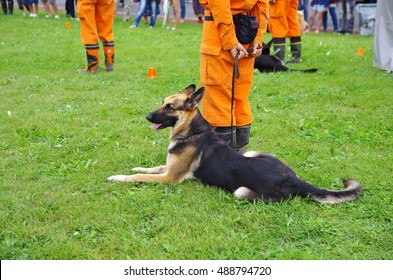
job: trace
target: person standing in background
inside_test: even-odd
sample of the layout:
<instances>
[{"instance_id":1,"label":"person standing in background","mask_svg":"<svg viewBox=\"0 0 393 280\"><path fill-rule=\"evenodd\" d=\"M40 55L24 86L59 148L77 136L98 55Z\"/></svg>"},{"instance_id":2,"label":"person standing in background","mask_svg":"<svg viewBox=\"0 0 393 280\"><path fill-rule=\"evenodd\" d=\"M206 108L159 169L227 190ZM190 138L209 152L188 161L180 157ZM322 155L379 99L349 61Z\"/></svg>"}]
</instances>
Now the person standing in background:
<instances>
[{"instance_id":1,"label":"person standing in background","mask_svg":"<svg viewBox=\"0 0 393 280\"><path fill-rule=\"evenodd\" d=\"M303 11L304 19L308 24L309 18L309 0L299 0L298 6L298 10L302 10Z\"/></svg>"},{"instance_id":2,"label":"person standing in background","mask_svg":"<svg viewBox=\"0 0 393 280\"><path fill-rule=\"evenodd\" d=\"M202 24L203 23L204 7L200 4L199 0L192 0L192 4L194 12L194 13L198 19L197 22L198 24Z\"/></svg>"},{"instance_id":3,"label":"person standing in background","mask_svg":"<svg viewBox=\"0 0 393 280\"><path fill-rule=\"evenodd\" d=\"M171 28L171 23L170 21L169 10L168 13L166 21L166 28L169 29L173 30L177 30L180 20L180 0L169 0L170 5L173 9L174 17L175 24L174 22L174 27Z\"/></svg>"},{"instance_id":4,"label":"person standing in background","mask_svg":"<svg viewBox=\"0 0 393 280\"><path fill-rule=\"evenodd\" d=\"M322 26L323 22L323 17L327 12L329 4L329 0L312 0L310 4L310 8L311 12L309 26L309 31L312 32L315 18L317 15L317 28L315 29L315 33L320 33L321 31Z\"/></svg>"},{"instance_id":5,"label":"person standing in background","mask_svg":"<svg viewBox=\"0 0 393 280\"><path fill-rule=\"evenodd\" d=\"M65 3L66 17L69 17L73 19L75 18L75 6L74 1L76 0L66 0Z\"/></svg>"},{"instance_id":6,"label":"person standing in background","mask_svg":"<svg viewBox=\"0 0 393 280\"><path fill-rule=\"evenodd\" d=\"M80 33L81 41L85 46L87 58L87 66L83 69L79 69L78 72L95 74L98 70L100 60L99 47L99 39L103 42L105 61L105 71L112 71L114 62L115 50L113 27L115 12L115 0L78 0L77 11L80 21L81 30Z\"/></svg>"},{"instance_id":7,"label":"person standing in background","mask_svg":"<svg viewBox=\"0 0 393 280\"><path fill-rule=\"evenodd\" d=\"M338 32L338 20L336 10L337 3L336 5L337 0L330 0L328 10L332 20L333 26L333 32L339 33ZM327 31L328 25L328 16L326 12L323 16L323 30L326 31Z\"/></svg>"},{"instance_id":8,"label":"person standing in background","mask_svg":"<svg viewBox=\"0 0 393 280\"><path fill-rule=\"evenodd\" d=\"M26 15L25 10L25 9L28 10L28 6L24 4L23 0L17 0L18 7L20 11L22 16L25 16Z\"/></svg>"},{"instance_id":9,"label":"person standing in background","mask_svg":"<svg viewBox=\"0 0 393 280\"><path fill-rule=\"evenodd\" d=\"M58 12L58 8L56 2L56 0L42 0L43 5L47 15L46 14L46 18L50 18L51 16L50 9L50 5L51 5L53 10L55 14L55 19L59 19L60 17Z\"/></svg>"},{"instance_id":10,"label":"person standing in background","mask_svg":"<svg viewBox=\"0 0 393 280\"><path fill-rule=\"evenodd\" d=\"M183 23L185 22L186 12L186 0L180 0L180 22Z\"/></svg>"},{"instance_id":11,"label":"person standing in background","mask_svg":"<svg viewBox=\"0 0 393 280\"><path fill-rule=\"evenodd\" d=\"M378 0L377 3L375 22L374 37L373 62L373 66L388 72L393 72L393 7L393 1L389 0Z\"/></svg>"},{"instance_id":12,"label":"person standing in background","mask_svg":"<svg viewBox=\"0 0 393 280\"><path fill-rule=\"evenodd\" d=\"M1 3L4 16L5 15L10 14L8 15L12 15L13 14L14 2L13 0L1 0Z\"/></svg>"},{"instance_id":13,"label":"person standing in background","mask_svg":"<svg viewBox=\"0 0 393 280\"><path fill-rule=\"evenodd\" d=\"M211 124L217 135L241 153L245 152L246 146L248 144L252 120L252 115L249 96L253 80L254 58L262 54L262 44L267 28L268 6L268 0L199 0L205 9L205 20L203 26L201 47L200 82L201 86L205 87L205 93L202 102L202 115ZM237 14L248 14L254 15L259 23L256 36L250 44L241 44L237 38L234 26L233 16ZM236 57L238 57L239 78L232 77ZM232 104L232 89L234 92L234 99ZM232 88L232 79L234 79L234 87Z\"/></svg>"},{"instance_id":14,"label":"person standing in background","mask_svg":"<svg viewBox=\"0 0 393 280\"><path fill-rule=\"evenodd\" d=\"M137 13L135 17L134 22L130 27L130 28L134 28L138 27L139 23L143 16L147 6L149 5L150 11L149 11L151 19L150 21L149 28L153 28L155 26L157 15L157 1L155 0L140 0L140 1Z\"/></svg>"},{"instance_id":15,"label":"person standing in background","mask_svg":"<svg viewBox=\"0 0 393 280\"><path fill-rule=\"evenodd\" d=\"M284 62L285 62L286 38L290 39L291 58L286 63L297 63L301 62L302 43L301 40L301 30L300 25L297 19L298 0L270 0L269 11L270 15L268 27L273 39L272 44L274 50L274 54Z\"/></svg>"},{"instance_id":16,"label":"person standing in background","mask_svg":"<svg viewBox=\"0 0 393 280\"><path fill-rule=\"evenodd\" d=\"M339 33L342 34L347 34L345 33L351 34L353 33L354 23L354 16L355 0L340 0L339 2L341 6L342 15L341 16Z\"/></svg>"},{"instance_id":17,"label":"person standing in background","mask_svg":"<svg viewBox=\"0 0 393 280\"><path fill-rule=\"evenodd\" d=\"M24 3L27 8L29 12L29 16L35 18L39 17L38 16L38 11L39 9L38 4L38 0L24 0Z\"/></svg>"},{"instance_id":18,"label":"person standing in background","mask_svg":"<svg viewBox=\"0 0 393 280\"><path fill-rule=\"evenodd\" d=\"M125 0L123 1L124 7L124 12L123 21L125 22L129 22L129 20L131 16L131 2L136 2L132 0ZM118 1L116 1L115 0L116 6Z\"/></svg>"}]
</instances>

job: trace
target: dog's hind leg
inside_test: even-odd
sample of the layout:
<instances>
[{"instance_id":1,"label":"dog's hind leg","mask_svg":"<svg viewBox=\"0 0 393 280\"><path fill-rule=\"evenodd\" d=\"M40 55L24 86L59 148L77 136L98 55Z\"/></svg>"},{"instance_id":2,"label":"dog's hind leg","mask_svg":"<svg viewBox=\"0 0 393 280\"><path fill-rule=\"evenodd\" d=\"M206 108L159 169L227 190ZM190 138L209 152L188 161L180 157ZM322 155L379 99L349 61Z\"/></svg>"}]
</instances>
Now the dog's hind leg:
<instances>
[{"instance_id":1,"label":"dog's hind leg","mask_svg":"<svg viewBox=\"0 0 393 280\"><path fill-rule=\"evenodd\" d=\"M161 174L166 172L167 170L167 166L165 165L161 165L163 166L160 166L149 168L138 167L132 168L132 171L144 173L153 174Z\"/></svg>"},{"instance_id":2,"label":"dog's hind leg","mask_svg":"<svg viewBox=\"0 0 393 280\"><path fill-rule=\"evenodd\" d=\"M259 199L259 197L258 193L247 187L242 186L235 190L234 194L238 200L244 200L246 199L251 202Z\"/></svg>"}]
</instances>

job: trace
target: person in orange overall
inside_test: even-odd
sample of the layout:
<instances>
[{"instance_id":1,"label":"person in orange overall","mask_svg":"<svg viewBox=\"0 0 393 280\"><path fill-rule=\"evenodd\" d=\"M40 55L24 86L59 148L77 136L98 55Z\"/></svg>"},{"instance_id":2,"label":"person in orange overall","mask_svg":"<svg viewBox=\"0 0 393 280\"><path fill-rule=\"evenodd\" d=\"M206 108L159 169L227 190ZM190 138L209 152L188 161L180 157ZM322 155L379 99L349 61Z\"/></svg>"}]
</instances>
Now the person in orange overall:
<instances>
[{"instance_id":1,"label":"person in orange overall","mask_svg":"<svg viewBox=\"0 0 393 280\"><path fill-rule=\"evenodd\" d=\"M205 87L205 94L202 100L202 113L204 117L212 126L219 137L227 142L238 151L244 152L249 140L250 128L252 121L252 115L249 96L253 80L253 68L255 57L261 55L262 42L267 29L268 0L199 0L205 9L205 21L203 27L201 48L200 79L201 86ZM256 17L259 27L256 37L252 43L243 45L237 39L232 15L249 13ZM240 77L235 79L233 111L231 109L232 79L236 53L239 54L238 66ZM232 130L236 137L232 136ZM249 54L247 49L251 50Z\"/></svg>"},{"instance_id":2,"label":"person in orange overall","mask_svg":"<svg viewBox=\"0 0 393 280\"><path fill-rule=\"evenodd\" d=\"M291 57L286 63L296 63L301 62L301 29L297 18L298 0L270 0L269 11L269 22L268 27L273 39L272 45L274 50L275 55L283 61L285 61L286 38L290 38Z\"/></svg>"},{"instance_id":3,"label":"person in orange overall","mask_svg":"<svg viewBox=\"0 0 393 280\"><path fill-rule=\"evenodd\" d=\"M115 0L78 0L77 5L77 11L80 22L81 30L80 35L82 43L85 45L87 57L87 66L83 69L78 70L78 72L89 73L97 73L100 60L99 47L99 38L103 43L105 59L105 71L112 71L114 62L115 49L113 29L112 30L115 13Z\"/></svg>"}]
</instances>

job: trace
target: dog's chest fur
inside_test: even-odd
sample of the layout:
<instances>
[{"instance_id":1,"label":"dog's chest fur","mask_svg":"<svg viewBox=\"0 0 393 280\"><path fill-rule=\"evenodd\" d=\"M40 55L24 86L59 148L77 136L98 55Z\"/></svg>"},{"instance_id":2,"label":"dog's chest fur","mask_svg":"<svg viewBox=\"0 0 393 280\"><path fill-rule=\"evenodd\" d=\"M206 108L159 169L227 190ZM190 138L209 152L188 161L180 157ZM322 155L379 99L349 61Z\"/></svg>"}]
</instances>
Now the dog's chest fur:
<instances>
[{"instance_id":1,"label":"dog's chest fur","mask_svg":"<svg viewBox=\"0 0 393 280\"><path fill-rule=\"evenodd\" d=\"M181 141L177 140L177 141L172 140L168 148L167 160L166 162L170 172L174 175L174 177L181 181L187 179L196 179L194 173L200 164L202 154L198 152L198 149L192 143L192 139L186 139Z\"/></svg>"}]
</instances>

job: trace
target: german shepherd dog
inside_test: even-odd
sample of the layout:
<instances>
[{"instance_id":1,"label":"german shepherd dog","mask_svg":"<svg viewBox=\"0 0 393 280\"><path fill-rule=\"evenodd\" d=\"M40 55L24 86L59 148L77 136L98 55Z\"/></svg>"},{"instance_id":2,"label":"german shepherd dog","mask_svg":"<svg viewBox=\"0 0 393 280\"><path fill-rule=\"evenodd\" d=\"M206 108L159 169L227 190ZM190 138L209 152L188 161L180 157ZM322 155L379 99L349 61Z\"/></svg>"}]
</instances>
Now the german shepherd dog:
<instances>
[{"instance_id":1,"label":"german shepherd dog","mask_svg":"<svg viewBox=\"0 0 393 280\"><path fill-rule=\"evenodd\" d=\"M132 175L116 175L109 177L107 181L138 182L158 182L165 183L174 182L179 183L187 179L197 179L204 183L222 188L233 193L238 199L251 201L258 200L265 202L276 202L292 196L309 197L320 203L339 203L353 200L357 198L361 191L360 183L353 179L343 180L346 189L339 191L320 189L300 179L291 168L275 157L259 152L248 152L243 155L233 149L216 135L209 123L203 118L198 108L200 102L204 94L204 87L196 89L195 85L190 85L181 92L165 98L160 108L148 114L146 118L153 123L153 130L159 130L171 126L170 139L166 161L166 165L150 168L135 167L131 170L141 173Z\"/></svg>"},{"instance_id":2,"label":"german shepherd dog","mask_svg":"<svg viewBox=\"0 0 393 280\"><path fill-rule=\"evenodd\" d=\"M255 58L254 64L254 68L260 70L258 71L263 73L278 72L289 72L294 71L310 73L314 73L318 71L319 70L315 68L303 69L294 69L288 68L285 64L281 59L274 55L270 55L270 50L272 42L272 40L267 43L263 43L262 50L262 55L259 56Z\"/></svg>"}]
</instances>

